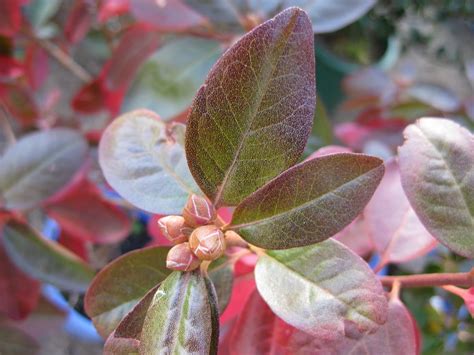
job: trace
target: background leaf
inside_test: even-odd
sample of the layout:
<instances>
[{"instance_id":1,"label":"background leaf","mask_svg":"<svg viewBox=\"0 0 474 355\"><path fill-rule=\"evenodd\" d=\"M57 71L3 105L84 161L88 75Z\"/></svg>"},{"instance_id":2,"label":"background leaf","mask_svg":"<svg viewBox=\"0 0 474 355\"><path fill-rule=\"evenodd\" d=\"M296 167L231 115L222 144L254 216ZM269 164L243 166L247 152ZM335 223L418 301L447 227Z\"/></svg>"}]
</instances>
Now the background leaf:
<instances>
[{"instance_id":1,"label":"background leaf","mask_svg":"<svg viewBox=\"0 0 474 355\"><path fill-rule=\"evenodd\" d=\"M208 272L208 276L212 283L215 289L218 302L219 313L222 314L226 308L229 302L231 296L233 285L234 278L232 265L229 262L228 258L222 257L210 264Z\"/></svg>"},{"instance_id":2,"label":"background leaf","mask_svg":"<svg viewBox=\"0 0 474 355\"><path fill-rule=\"evenodd\" d=\"M194 181L189 171L183 149L184 125L177 125L167 128L157 115L149 111L143 110L137 110L123 115L116 119L105 131L102 137L99 148L99 159L100 165L108 182L119 194L137 207L152 213L167 214L180 214L189 194L199 194L199 190Z\"/></svg>"},{"instance_id":3,"label":"background leaf","mask_svg":"<svg viewBox=\"0 0 474 355\"><path fill-rule=\"evenodd\" d=\"M85 291L94 275L94 271L80 259L63 247L56 243L49 240L45 239L29 226L25 224L14 221L10 221L3 227L3 239L6 252L15 265L31 277L47 283L50 283L64 290L79 292Z\"/></svg>"},{"instance_id":4,"label":"background leaf","mask_svg":"<svg viewBox=\"0 0 474 355\"><path fill-rule=\"evenodd\" d=\"M286 171L243 201L236 209L229 229L234 229L247 241L262 248L275 249L283 249L307 245L322 241L337 233L349 224L362 210L371 197L383 175L384 169L381 159L363 155L350 153L342 153L318 157L304 162Z\"/></svg>"},{"instance_id":5,"label":"background leaf","mask_svg":"<svg viewBox=\"0 0 474 355\"><path fill-rule=\"evenodd\" d=\"M403 146L399 148L399 159L402 184L409 201L421 221L429 232L437 239L453 251L467 257L474 258L474 137L468 130L449 120L434 118L424 118L406 128L404 132L405 140Z\"/></svg>"},{"instance_id":6,"label":"background leaf","mask_svg":"<svg viewBox=\"0 0 474 355\"><path fill-rule=\"evenodd\" d=\"M27 334L20 330L8 325L0 324L0 347L2 354L7 355L22 355L29 354L33 355L39 353L39 347L36 341L31 337Z\"/></svg>"},{"instance_id":7,"label":"background leaf","mask_svg":"<svg viewBox=\"0 0 474 355\"><path fill-rule=\"evenodd\" d=\"M203 82L208 72L223 50L220 44L216 41L192 37L180 37L166 43L145 62L139 71L125 99L123 111L128 111L133 109L146 108L158 113L163 120L167 121L186 110L191 103L194 96Z\"/></svg>"},{"instance_id":8,"label":"background leaf","mask_svg":"<svg viewBox=\"0 0 474 355\"><path fill-rule=\"evenodd\" d=\"M422 225L409 203L405 195L401 184L399 168L396 160L392 160L386 163L386 172L379 186L371 200L366 207L364 214L370 235L376 249L380 255L380 267L390 262L399 263L409 261L428 252L436 246L437 242Z\"/></svg>"},{"instance_id":9,"label":"background leaf","mask_svg":"<svg viewBox=\"0 0 474 355\"><path fill-rule=\"evenodd\" d=\"M87 151L87 144L83 137L77 132L69 129L61 128L57 128L49 130L30 134L23 137L7 150L0 160L0 203L9 209L27 209L35 206L58 191L68 183L84 162Z\"/></svg>"},{"instance_id":10,"label":"background leaf","mask_svg":"<svg viewBox=\"0 0 474 355\"><path fill-rule=\"evenodd\" d=\"M313 34L306 13L292 7L245 35L224 54L215 65L195 98L189 118L186 139L186 154L192 174L203 191L217 204L235 205L272 178L295 163L300 156L310 132L314 112L315 98Z\"/></svg>"},{"instance_id":11,"label":"background leaf","mask_svg":"<svg viewBox=\"0 0 474 355\"><path fill-rule=\"evenodd\" d=\"M126 314L132 310L135 306L147 293L151 289L160 283L172 272L166 268L166 258L169 248L161 247L153 247L130 252L115 260L104 268L94 279L90 286L85 298L85 309L87 313L92 319L99 333L105 338L114 330Z\"/></svg>"},{"instance_id":12,"label":"background leaf","mask_svg":"<svg viewBox=\"0 0 474 355\"><path fill-rule=\"evenodd\" d=\"M218 337L217 309L213 309L215 302L209 299L214 296L208 290L205 279L198 271L182 273L174 272L161 284L147 312L141 336L140 353L153 354L158 352L179 353L217 354L216 346Z\"/></svg>"},{"instance_id":13,"label":"background leaf","mask_svg":"<svg viewBox=\"0 0 474 355\"><path fill-rule=\"evenodd\" d=\"M259 259L255 271L257 287L261 295L275 313L289 324L308 333L328 340L343 336L356 337L365 332L373 332L387 320L387 302L381 285L369 267L363 260L341 244L333 240L328 240L316 245L282 251L270 251Z\"/></svg>"}]
</instances>

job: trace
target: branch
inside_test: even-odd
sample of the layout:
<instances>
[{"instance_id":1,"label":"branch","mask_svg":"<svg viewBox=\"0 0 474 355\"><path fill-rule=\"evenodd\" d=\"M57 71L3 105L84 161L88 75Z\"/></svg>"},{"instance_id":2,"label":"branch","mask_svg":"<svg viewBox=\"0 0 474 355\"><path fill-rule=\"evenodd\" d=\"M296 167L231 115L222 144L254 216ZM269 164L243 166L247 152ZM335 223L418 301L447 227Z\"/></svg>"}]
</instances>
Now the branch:
<instances>
[{"instance_id":1,"label":"branch","mask_svg":"<svg viewBox=\"0 0 474 355\"><path fill-rule=\"evenodd\" d=\"M396 282L400 282L401 287L425 287L442 286L451 285L463 287L474 287L474 267L470 272L460 273L442 273L424 274L401 276L386 276L380 277L380 280L384 286L392 286Z\"/></svg>"}]
</instances>

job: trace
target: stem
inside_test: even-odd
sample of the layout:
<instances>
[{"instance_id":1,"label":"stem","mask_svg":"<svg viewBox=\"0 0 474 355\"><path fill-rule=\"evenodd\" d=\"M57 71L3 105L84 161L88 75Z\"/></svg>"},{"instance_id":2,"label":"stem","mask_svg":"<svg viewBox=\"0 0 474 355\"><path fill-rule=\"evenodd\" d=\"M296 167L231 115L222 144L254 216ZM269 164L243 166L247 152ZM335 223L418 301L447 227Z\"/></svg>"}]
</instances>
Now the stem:
<instances>
[{"instance_id":1,"label":"stem","mask_svg":"<svg viewBox=\"0 0 474 355\"><path fill-rule=\"evenodd\" d=\"M75 76L84 82L87 83L93 80L93 77L83 68L76 62L69 55L56 45L50 41L38 38L31 34L27 33L28 38L36 43L44 49L62 65L67 69L72 72Z\"/></svg>"},{"instance_id":2,"label":"stem","mask_svg":"<svg viewBox=\"0 0 474 355\"><path fill-rule=\"evenodd\" d=\"M400 282L401 287L423 287L442 286L451 285L465 287L474 287L474 267L470 272L460 273L444 273L424 274L401 276L385 276L380 278L383 286L392 286L396 282Z\"/></svg>"}]
</instances>

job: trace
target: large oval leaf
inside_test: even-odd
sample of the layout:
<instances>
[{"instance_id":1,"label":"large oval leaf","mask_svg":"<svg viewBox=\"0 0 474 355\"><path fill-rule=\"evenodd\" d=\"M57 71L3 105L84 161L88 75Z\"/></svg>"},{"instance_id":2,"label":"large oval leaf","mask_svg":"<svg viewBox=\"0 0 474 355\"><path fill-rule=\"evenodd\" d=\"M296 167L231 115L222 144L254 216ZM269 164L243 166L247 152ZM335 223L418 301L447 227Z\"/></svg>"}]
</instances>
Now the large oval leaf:
<instances>
[{"instance_id":1,"label":"large oval leaf","mask_svg":"<svg viewBox=\"0 0 474 355\"><path fill-rule=\"evenodd\" d=\"M406 141L399 150L399 162L403 188L413 208L421 221L429 232L442 243L455 252L466 257L474 257L474 135L454 122L448 120L435 118L424 118L407 127L404 132Z\"/></svg>"},{"instance_id":2,"label":"large oval leaf","mask_svg":"<svg viewBox=\"0 0 474 355\"><path fill-rule=\"evenodd\" d=\"M34 133L25 136L7 150L0 160L0 203L9 209L27 209L33 207L60 190L67 184L82 165L87 152L87 143L79 133L69 129L58 128Z\"/></svg>"},{"instance_id":3,"label":"large oval leaf","mask_svg":"<svg viewBox=\"0 0 474 355\"><path fill-rule=\"evenodd\" d=\"M384 169L382 161L378 158L352 153L341 153L318 157L304 162L288 170L254 193L241 203L235 211L230 229L234 229L249 242L263 248L274 249L283 249L313 244L325 240L344 228L360 213L373 194L383 175Z\"/></svg>"},{"instance_id":4,"label":"large oval leaf","mask_svg":"<svg viewBox=\"0 0 474 355\"><path fill-rule=\"evenodd\" d=\"M14 221L10 221L3 227L3 239L5 249L10 258L19 268L32 277L41 281L52 284L62 289L71 291L82 292L86 290L94 275L94 271L80 259L63 247L58 244L43 238L37 232L27 225Z\"/></svg>"},{"instance_id":5,"label":"large oval leaf","mask_svg":"<svg viewBox=\"0 0 474 355\"><path fill-rule=\"evenodd\" d=\"M108 182L119 194L137 207L153 213L164 214L177 214L181 212L189 194L199 194L199 190L194 181L189 171L183 149L184 126L180 124L168 127L162 122L156 114L145 110L137 110L123 115L115 120L105 131L101 140L99 148L99 159L100 165Z\"/></svg>"},{"instance_id":6,"label":"large oval leaf","mask_svg":"<svg viewBox=\"0 0 474 355\"><path fill-rule=\"evenodd\" d=\"M94 279L85 297L85 309L87 313L92 319L96 328L102 336L107 337L117 326L126 314L131 311L147 292L161 282L170 274L170 270L166 268L166 258L169 248L161 247L154 247L131 252L115 260L104 268Z\"/></svg>"},{"instance_id":7,"label":"large oval leaf","mask_svg":"<svg viewBox=\"0 0 474 355\"><path fill-rule=\"evenodd\" d=\"M369 233L376 249L380 255L380 267L390 262L399 263L408 261L427 253L437 245L436 241L424 227L417 217L404 193L401 183L398 164L394 159L386 163L386 172L378 188L373 197L366 207L364 214Z\"/></svg>"},{"instance_id":8,"label":"large oval leaf","mask_svg":"<svg viewBox=\"0 0 474 355\"><path fill-rule=\"evenodd\" d=\"M360 336L359 333L372 332L386 321L387 303L382 287L370 268L363 260L341 244L333 240L328 240L322 243L309 247L295 248L283 251L270 251L259 259L255 271L257 287L261 295L273 311L286 322L312 335L329 339L344 335L352 337Z\"/></svg>"},{"instance_id":9,"label":"large oval leaf","mask_svg":"<svg viewBox=\"0 0 474 355\"><path fill-rule=\"evenodd\" d=\"M147 354L159 354L163 353L176 354L187 354L191 353L200 354L216 354L219 329L217 304L213 290L209 289L209 281L204 278L199 271L183 273L174 271L161 285L151 303L146 316L141 334L140 353Z\"/></svg>"},{"instance_id":10,"label":"large oval leaf","mask_svg":"<svg viewBox=\"0 0 474 355\"><path fill-rule=\"evenodd\" d=\"M218 41L189 37L175 39L165 44L152 55L143 65L126 97L123 111L141 108L146 108L158 113L163 120L169 120L186 110L191 103L195 94L204 81L208 72L223 50Z\"/></svg>"},{"instance_id":11,"label":"large oval leaf","mask_svg":"<svg viewBox=\"0 0 474 355\"><path fill-rule=\"evenodd\" d=\"M295 163L302 153L311 129L315 104L315 74L313 40L310 21L304 12L295 7L284 11L273 19L266 22L243 37L223 55L213 68L194 101L189 118L189 124L186 135L186 153L191 171L202 190L218 205L224 204L235 205L269 180Z\"/></svg>"}]
</instances>

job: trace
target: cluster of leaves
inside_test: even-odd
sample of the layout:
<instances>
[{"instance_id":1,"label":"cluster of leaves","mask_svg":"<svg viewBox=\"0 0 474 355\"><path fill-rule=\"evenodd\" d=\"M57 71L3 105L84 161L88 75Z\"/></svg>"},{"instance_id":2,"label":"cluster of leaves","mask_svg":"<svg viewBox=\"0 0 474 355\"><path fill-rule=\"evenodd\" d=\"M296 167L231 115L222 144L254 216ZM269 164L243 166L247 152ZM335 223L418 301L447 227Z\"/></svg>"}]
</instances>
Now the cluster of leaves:
<instances>
[{"instance_id":1,"label":"cluster of leaves","mask_svg":"<svg viewBox=\"0 0 474 355\"><path fill-rule=\"evenodd\" d=\"M406 141L397 160L384 161L340 147L326 147L300 162L315 114L314 34L339 29L365 13L375 1L296 1L244 2L234 6L229 2L180 0L159 2L149 0L60 1L24 0L0 2L0 264L0 344L7 352L34 353L45 330L64 322L64 313L41 295L41 281L79 295L88 289L85 306L98 331L106 340L106 354L154 353L158 351L212 353L234 353L346 353L364 348L371 353L419 353L421 339L411 316L394 290L388 297L380 281L363 258L377 253L381 256L378 269L426 254L439 242L461 255L473 259L473 135L450 120L423 119L405 128ZM169 247L158 238L152 247L128 253L103 268L91 282L100 261L90 258L90 250L102 244L116 245L129 235L137 209L153 214L149 227L152 234L159 216L180 213L191 193L209 198L226 224L221 229L241 235L240 242L229 246L224 256L192 272L176 272L165 268ZM57 242L43 237L40 232L51 218L61 229ZM463 297L472 314L472 290L450 287L449 291ZM114 120L104 132L105 127L120 111L145 107L157 111L135 110ZM126 201L115 198L102 179L97 157L106 180ZM277 12L294 4L304 8L289 8L264 23ZM38 326L46 316L52 327ZM256 27L230 47L242 33ZM227 48L205 80L208 70ZM62 74L59 65L73 74ZM377 106L381 97L371 98ZM386 89L377 87L377 95Z\"/></svg>"}]
</instances>

